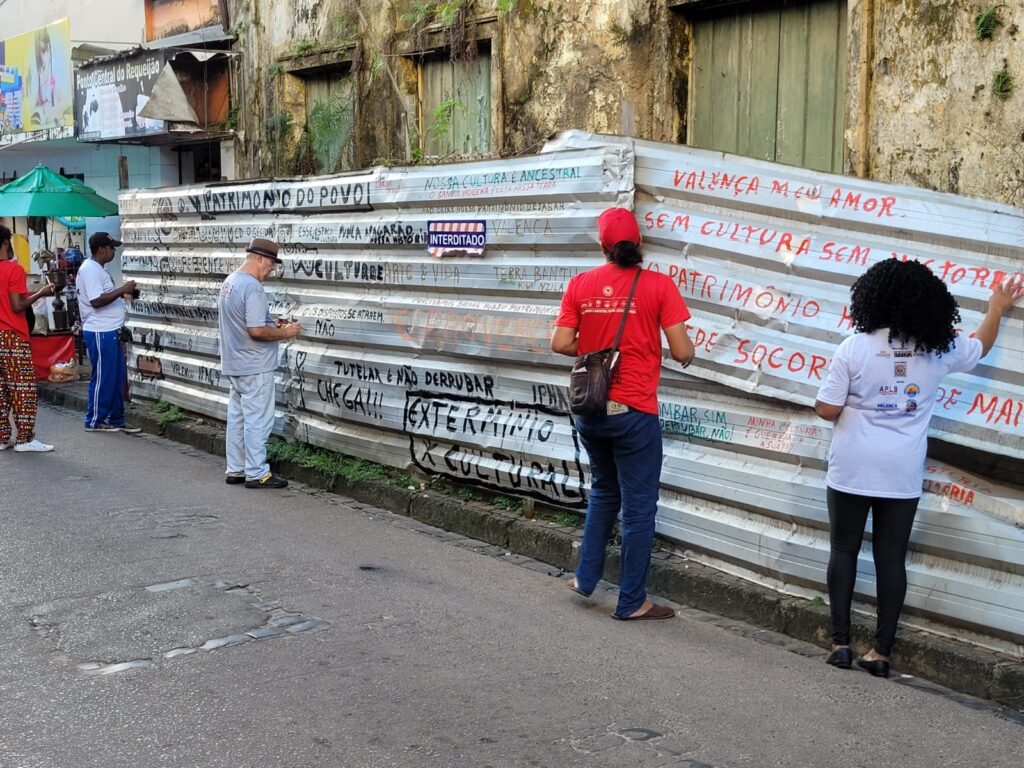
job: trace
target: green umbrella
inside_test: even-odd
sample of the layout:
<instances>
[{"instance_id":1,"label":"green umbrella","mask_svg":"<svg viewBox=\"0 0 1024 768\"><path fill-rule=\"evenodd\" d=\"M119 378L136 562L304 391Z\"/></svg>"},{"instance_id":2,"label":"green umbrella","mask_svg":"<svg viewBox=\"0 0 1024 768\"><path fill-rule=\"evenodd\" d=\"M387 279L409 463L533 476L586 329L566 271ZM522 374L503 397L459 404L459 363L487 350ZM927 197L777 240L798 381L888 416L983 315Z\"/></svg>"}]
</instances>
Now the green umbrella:
<instances>
[{"instance_id":1,"label":"green umbrella","mask_svg":"<svg viewBox=\"0 0 1024 768\"><path fill-rule=\"evenodd\" d=\"M39 165L29 173L7 184L0 188L0 216L79 217L103 217L118 214L117 204L98 195L94 190L75 180L63 177L43 165Z\"/></svg>"}]
</instances>

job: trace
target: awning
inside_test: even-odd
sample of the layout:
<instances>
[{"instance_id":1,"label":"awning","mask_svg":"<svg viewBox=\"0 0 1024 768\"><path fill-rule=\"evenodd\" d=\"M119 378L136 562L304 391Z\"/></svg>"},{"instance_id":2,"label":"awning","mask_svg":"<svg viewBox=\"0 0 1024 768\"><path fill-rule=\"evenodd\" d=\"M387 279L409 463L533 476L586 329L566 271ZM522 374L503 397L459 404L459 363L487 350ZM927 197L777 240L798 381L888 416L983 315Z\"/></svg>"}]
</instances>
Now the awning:
<instances>
[{"instance_id":1,"label":"awning","mask_svg":"<svg viewBox=\"0 0 1024 768\"><path fill-rule=\"evenodd\" d=\"M73 179L61 176L45 166L39 165L35 169L0 188L0 215L13 217L22 216L34 216L53 217L61 216L102 217L118 214L118 204L100 196L91 188Z\"/></svg>"},{"instance_id":2,"label":"awning","mask_svg":"<svg viewBox=\"0 0 1024 768\"><path fill-rule=\"evenodd\" d=\"M229 54L223 51L177 50L167 52L167 62L154 84L149 100L138 113L140 117L165 121L173 131L194 132L208 130L204 126L181 82L174 64L183 60L191 59L202 65L219 58L228 58Z\"/></svg>"},{"instance_id":3,"label":"awning","mask_svg":"<svg viewBox=\"0 0 1024 768\"><path fill-rule=\"evenodd\" d=\"M217 24L197 30L152 41L146 44L145 48L154 49L163 49L167 48L203 46L207 44L228 42L234 40L235 36L224 30L222 24Z\"/></svg>"},{"instance_id":4,"label":"awning","mask_svg":"<svg viewBox=\"0 0 1024 768\"><path fill-rule=\"evenodd\" d=\"M191 105L170 63L166 63L154 84L149 100L138 113L140 117L165 121L169 123L191 123L198 127L199 119L195 111Z\"/></svg>"}]
</instances>

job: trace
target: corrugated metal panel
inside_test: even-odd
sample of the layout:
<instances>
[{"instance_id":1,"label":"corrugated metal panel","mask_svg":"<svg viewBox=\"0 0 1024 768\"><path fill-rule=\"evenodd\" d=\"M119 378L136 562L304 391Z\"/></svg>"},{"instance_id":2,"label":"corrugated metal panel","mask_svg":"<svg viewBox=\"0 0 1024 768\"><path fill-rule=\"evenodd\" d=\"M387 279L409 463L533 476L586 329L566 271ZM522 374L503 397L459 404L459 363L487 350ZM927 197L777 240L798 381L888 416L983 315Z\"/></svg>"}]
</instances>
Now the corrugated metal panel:
<instances>
[{"instance_id":1,"label":"corrugated metal panel","mask_svg":"<svg viewBox=\"0 0 1024 768\"><path fill-rule=\"evenodd\" d=\"M399 466L413 465L574 507L582 504L579 444L565 410L563 384L547 346L550 317L568 278L591 263L595 215L610 204L631 204L632 170L627 148L613 147L493 163L396 169L322 179L128 194L123 199L124 270L141 284L144 298L132 304L133 328L144 344L134 352L161 358L163 381L144 381L136 374L136 391L223 417L225 385L216 375L216 297L222 278L239 264L249 238L264 235L285 244L284 280L267 283L273 311L300 319L305 329L300 341L282 351L290 432L314 443ZM486 259L432 260L425 249L427 221L470 217L487 221ZM469 438L460 442L449 428L454 425Z\"/></svg>"},{"instance_id":2,"label":"corrugated metal panel","mask_svg":"<svg viewBox=\"0 0 1024 768\"><path fill-rule=\"evenodd\" d=\"M832 430L809 410L832 350L849 330L846 313L850 283L872 263L893 256L924 259L947 283L963 307L965 329L979 322L995 273L1016 271L1021 265L1024 219L1018 210L993 203L868 182L674 146L569 133L549 145L549 150L620 143L634 148L635 207L644 235L647 264L675 278L695 314L691 334L700 347L698 358L685 375L668 362L661 398L667 455L659 529L722 562L737 564L787 584L823 584L828 553L823 461ZM1024 633L1024 494L931 461L912 545L908 607L912 612L999 630L1019 644ZM941 394L932 433L948 442L1022 459L1024 436L1016 410L1024 404L1022 319L1019 309L1005 323L998 345L975 375L949 377ZM873 565L865 552L858 591L873 595Z\"/></svg>"},{"instance_id":3,"label":"corrugated metal panel","mask_svg":"<svg viewBox=\"0 0 1024 768\"><path fill-rule=\"evenodd\" d=\"M720 15L693 20L693 51L690 116L691 120L690 144L697 146L815 169L841 171L843 166L843 136L846 77L845 58L839 54L845 47L847 19L846 0L817 0L792 4L775 1L757 10L728 9Z\"/></svg>"},{"instance_id":4,"label":"corrugated metal panel","mask_svg":"<svg viewBox=\"0 0 1024 768\"><path fill-rule=\"evenodd\" d=\"M965 329L979 325L994 278L1021 269L1024 220L1016 209L985 202L819 174L693 150L636 142L637 215L641 220L651 266L675 278L684 297L697 309L693 335L709 341L699 362L706 377L735 389L811 405L832 349L851 328L847 308L849 286L871 263L890 257L922 259L947 283L961 306ZM1003 323L1005 328L996 346L974 373L949 377L942 406L937 409L933 433L954 443L1024 459L1024 434L1018 406L1024 399L1019 373L1024 354L1018 313Z\"/></svg>"},{"instance_id":5,"label":"corrugated metal panel","mask_svg":"<svg viewBox=\"0 0 1024 768\"><path fill-rule=\"evenodd\" d=\"M1015 265L1024 218L1011 209L972 200L857 181L679 147L569 133L539 156L432 167L383 169L327 178L129 193L122 197L124 270L142 286L143 298L131 307L137 354L160 359L164 380L146 380L134 365L134 391L224 418L225 384L216 373L216 293L252 235L274 237L285 246L281 280L267 282L274 312L301 319L305 333L282 350L279 432L317 445L579 509L584 503L586 463L566 408L566 360L547 351L551 322L568 278L598 263L595 216L611 204L634 206L643 225L648 265L674 277L692 308L699 359L685 372L667 363L660 405L666 444L659 530L710 561L787 589L821 589L829 549L822 472L831 429L808 409L829 355L846 330L841 321L848 286L865 265L894 251L930 256L975 320L993 270ZM914 536L908 608L919 614L1019 642L1024 626L1024 494L933 463ZM1024 458L1022 431L991 410L971 409L974 391L1023 403L1021 319L1010 320L993 363L977 376L956 379L957 396L943 402L935 432L945 440ZM486 220L488 246L483 258L430 259L424 245L428 220ZM872 595L873 568L864 560L860 590Z\"/></svg>"}]
</instances>

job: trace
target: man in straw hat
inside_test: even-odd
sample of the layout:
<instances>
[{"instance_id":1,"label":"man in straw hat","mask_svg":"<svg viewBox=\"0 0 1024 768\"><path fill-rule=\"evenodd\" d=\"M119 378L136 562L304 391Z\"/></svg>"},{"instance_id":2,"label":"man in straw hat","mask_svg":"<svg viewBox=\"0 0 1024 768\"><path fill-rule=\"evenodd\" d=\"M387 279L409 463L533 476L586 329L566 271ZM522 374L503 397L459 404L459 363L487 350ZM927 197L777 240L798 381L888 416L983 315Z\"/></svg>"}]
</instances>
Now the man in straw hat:
<instances>
[{"instance_id":1,"label":"man in straw hat","mask_svg":"<svg viewBox=\"0 0 1024 768\"><path fill-rule=\"evenodd\" d=\"M266 445L274 424L275 402L274 374L278 364L278 342L296 337L301 329L299 323L276 321L270 316L267 297L262 284L281 262L277 242L257 237L247 246L245 263L223 282L218 302L220 354L223 372L229 383L226 446L226 482L254 489L279 489L287 486L288 481L272 473L266 460Z\"/></svg>"}]
</instances>

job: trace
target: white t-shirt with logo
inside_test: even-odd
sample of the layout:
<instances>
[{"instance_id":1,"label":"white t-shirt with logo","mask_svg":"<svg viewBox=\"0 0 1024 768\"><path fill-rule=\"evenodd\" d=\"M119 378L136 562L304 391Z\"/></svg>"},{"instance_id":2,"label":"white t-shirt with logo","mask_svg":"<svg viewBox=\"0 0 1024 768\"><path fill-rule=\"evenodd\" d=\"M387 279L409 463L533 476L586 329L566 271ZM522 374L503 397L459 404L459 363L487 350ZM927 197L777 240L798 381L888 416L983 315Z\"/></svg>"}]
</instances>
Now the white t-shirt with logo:
<instances>
[{"instance_id":1,"label":"white t-shirt with logo","mask_svg":"<svg viewBox=\"0 0 1024 768\"><path fill-rule=\"evenodd\" d=\"M83 330L93 332L109 332L120 328L125 324L126 305L123 299L119 297L109 304L95 309L90 302L116 288L114 281L104 267L90 257L84 261L78 272L76 279L76 289L80 316Z\"/></svg>"},{"instance_id":2,"label":"white t-shirt with logo","mask_svg":"<svg viewBox=\"0 0 1024 768\"><path fill-rule=\"evenodd\" d=\"M982 344L978 339L957 335L953 349L943 354L914 352L913 345L904 345L895 340L890 344L888 327L869 333L857 333L845 339L837 349L825 380L817 395L819 401L844 408L834 427L828 462L827 485L836 490L853 494L886 498L915 498L921 495L927 447L927 434L939 383L949 373L970 371L982 356Z\"/></svg>"}]
</instances>

